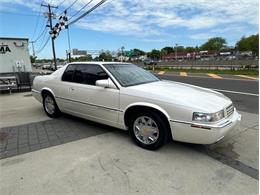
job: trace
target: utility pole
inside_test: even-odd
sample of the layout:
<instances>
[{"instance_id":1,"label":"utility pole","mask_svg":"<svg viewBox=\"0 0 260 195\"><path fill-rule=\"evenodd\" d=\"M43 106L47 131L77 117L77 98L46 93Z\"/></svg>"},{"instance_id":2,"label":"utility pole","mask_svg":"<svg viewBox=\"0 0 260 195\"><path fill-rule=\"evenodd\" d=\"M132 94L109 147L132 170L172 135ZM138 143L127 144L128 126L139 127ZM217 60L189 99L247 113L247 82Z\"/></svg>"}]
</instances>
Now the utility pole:
<instances>
[{"instance_id":1,"label":"utility pole","mask_svg":"<svg viewBox=\"0 0 260 195\"><path fill-rule=\"evenodd\" d=\"M31 41L30 43L32 44L33 56L35 59L35 50L34 45L35 41Z\"/></svg>"},{"instance_id":2,"label":"utility pole","mask_svg":"<svg viewBox=\"0 0 260 195\"><path fill-rule=\"evenodd\" d=\"M71 58L71 54L69 50L66 50L66 58L67 62L72 62Z\"/></svg>"},{"instance_id":3,"label":"utility pole","mask_svg":"<svg viewBox=\"0 0 260 195\"><path fill-rule=\"evenodd\" d=\"M51 12L51 8L57 8L57 6L51 6L50 4L46 5L45 4L41 4L41 6L48 7L48 11L47 16L49 20L49 27L51 31L52 29L52 18L56 17L55 16L54 13ZM56 71L57 69L56 56L55 52L54 37L51 37L52 43L53 58L55 69Z\"/></svg>"}]
</instances>

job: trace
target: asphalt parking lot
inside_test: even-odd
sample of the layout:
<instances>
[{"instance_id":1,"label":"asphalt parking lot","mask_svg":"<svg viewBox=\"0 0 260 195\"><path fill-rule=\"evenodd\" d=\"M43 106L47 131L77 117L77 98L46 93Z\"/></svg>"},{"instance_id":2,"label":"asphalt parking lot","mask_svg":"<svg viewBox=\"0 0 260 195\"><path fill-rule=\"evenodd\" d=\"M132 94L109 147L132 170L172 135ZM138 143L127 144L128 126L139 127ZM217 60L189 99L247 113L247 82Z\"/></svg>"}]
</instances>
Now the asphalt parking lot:
<instances>
[{"instance_id":1,"label":"asphalt parking lot","mask_svg":"<svg viewBox=\"0 0 260 195\"><path fill-rule=\"evenodd\" d=\"M244 101L237 101L237 107L242 115L241 127L233 131L218 143L206 146L172 142L157 151L148 151L135 146L126 132L67 115L61 117L57 119L50 119L46 117L41 105L28 93L5 94L0 96L1 108L0 150L1 178L0 185L2 194L91 194L95 193L102 194L132 194L136 193L143 194L258 194L258 139L259 129L257 109L251 109L251 105L257 96L253 97L250 105L242 103L248 98L241 95L235 97ZM191 82L199 82L192 79Z\"/></svg>"}]
</instances>

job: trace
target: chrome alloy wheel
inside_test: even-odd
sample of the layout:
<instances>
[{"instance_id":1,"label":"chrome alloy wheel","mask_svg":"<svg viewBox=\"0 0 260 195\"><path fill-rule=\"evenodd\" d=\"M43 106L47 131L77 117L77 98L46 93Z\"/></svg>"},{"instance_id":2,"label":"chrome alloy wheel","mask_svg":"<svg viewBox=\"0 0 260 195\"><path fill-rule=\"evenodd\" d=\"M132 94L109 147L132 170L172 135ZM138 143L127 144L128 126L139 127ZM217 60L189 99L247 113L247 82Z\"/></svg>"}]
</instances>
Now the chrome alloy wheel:
<instances>
[{"instance_id":1,"label":"chrome alloy wheel","mask_svg":"<svg viewBox=\"0 0 260 195\"><path fill-rule=\"evenodd\" d=\"M55 111L55 103L52 97L48 96L44 99L45 107L46 111L50 114L53 114Z\"/></svg>"},{"instance_id":2,"label":"chrome alloy wheel","mask_svg":"<svg viewBox=\"0 0 260 195\"><path fill-rule=\"evenodd\" d=\"M159 137L159 131L158 127L156 123L152 118L146 116L143 116L139 117L135 120L133 128L135 137L142 143L148 145L155 143Z\"/></svg>"}]
</instances>

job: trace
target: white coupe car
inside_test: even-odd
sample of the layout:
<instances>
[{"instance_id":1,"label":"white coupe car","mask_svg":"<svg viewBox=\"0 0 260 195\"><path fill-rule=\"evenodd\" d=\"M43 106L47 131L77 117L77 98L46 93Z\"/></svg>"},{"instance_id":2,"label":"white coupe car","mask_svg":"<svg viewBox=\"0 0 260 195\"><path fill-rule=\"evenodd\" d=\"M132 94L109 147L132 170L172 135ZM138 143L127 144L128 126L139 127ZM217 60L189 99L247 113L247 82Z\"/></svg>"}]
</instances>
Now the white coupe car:
<instances>
[{"instance_id":1,"label":"white coupe car","mask_svg":"<svg viewBox=\"0 0 260 195\"><path fill-rule=\"evenodd\" d=\"M161 80L149 72L135 65L129 63L109 62L75 62L66 65L50 75L36 77L33 82L32 92L34 97L41 102L46 113L50 117L58 117L62 112L91 120L125 130L129 130L132 138L140 146L149 149L156 149L163 145L169 139L185 142L203 144L210 144L218 141L224 137L230 130L236 127L241 117L233 106L232 101L221 93L212 90L183 83Z\"/></svg>"}]
</instances>

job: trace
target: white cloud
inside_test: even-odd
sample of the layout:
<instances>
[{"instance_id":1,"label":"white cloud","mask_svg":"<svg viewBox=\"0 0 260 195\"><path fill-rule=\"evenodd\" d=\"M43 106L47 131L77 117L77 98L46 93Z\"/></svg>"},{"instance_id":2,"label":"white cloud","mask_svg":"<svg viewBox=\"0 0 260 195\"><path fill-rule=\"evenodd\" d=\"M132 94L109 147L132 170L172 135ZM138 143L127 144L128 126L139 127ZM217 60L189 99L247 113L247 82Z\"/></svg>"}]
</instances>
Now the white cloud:
<instances>
[{"instance_id":1,"label":"white cloud","mask_svg":"<svg viewBox=\"0 0 260 195\"><path fill-rule=\"evenodd\" d=\"M194 33L196 34L191 34L188 36L192 39L197 40L206 40L210 38L211 36L212 38L212 34L210 33Z\"/></svg>"},{"instance_id":2,"label":"white cloud","mask_svg":"<svg viewBox=\"0 0 260 195\"><path fill-rule=\"evenodd\" d=\"M222 26L222 27L235 24L240 25L249 25L258 26L258 0L217 0L213 1L203 0L167 0L163 1L159 0L148 0L144 1L132 0L110 0L106 5L101 8L94 14L83 20L86 25L78 25L81 27L101 31L117 33L138 36L157 36L165 31L169 29L175 29L180 27L184 27L188 30L202 30L206 31L212 29Z\"/></svg>"},{"instance_id":3,"label":"white cloud","mask_svg":"<svg viewBox=\"0 0 260 195\"><path fill-rule=\"evenodd\" d=\"M148 40L155 37L159 40L161 35L166 35L170 31L175 32L174 29L183 28L192 33L195 33L189 37L197 39L206 35L213 35L221 33L217 31L230 26L239 26L250 25L254 27L258 27L258 0L216 0L212 1L206 0L143 0L109 0L104 4L88 16L77 23L78 27L96 31L109 32L129 36L144 37ZM33 9L34 10L39 9L39 1L19 0L14 0L10 3L24 5ZM90 0L78 0L78 2L73 6L74 10L70 9L69 14L71 15L81 8L86 3ZM66 0L61 9L69 6L75 0ZM51 1L58 6L63 0L59 0L57 1ZM93 6L96 3L100 0L94 0L89 7ZM2 3L11 2L6 0L0 0ZM239 33L236 29L232 32ZM244 28L245 34L248 29ZM209 31L211 33L202 33ZM199 32L194 32L192 31L201 31Z\"/></svg>"}]
</instances>

